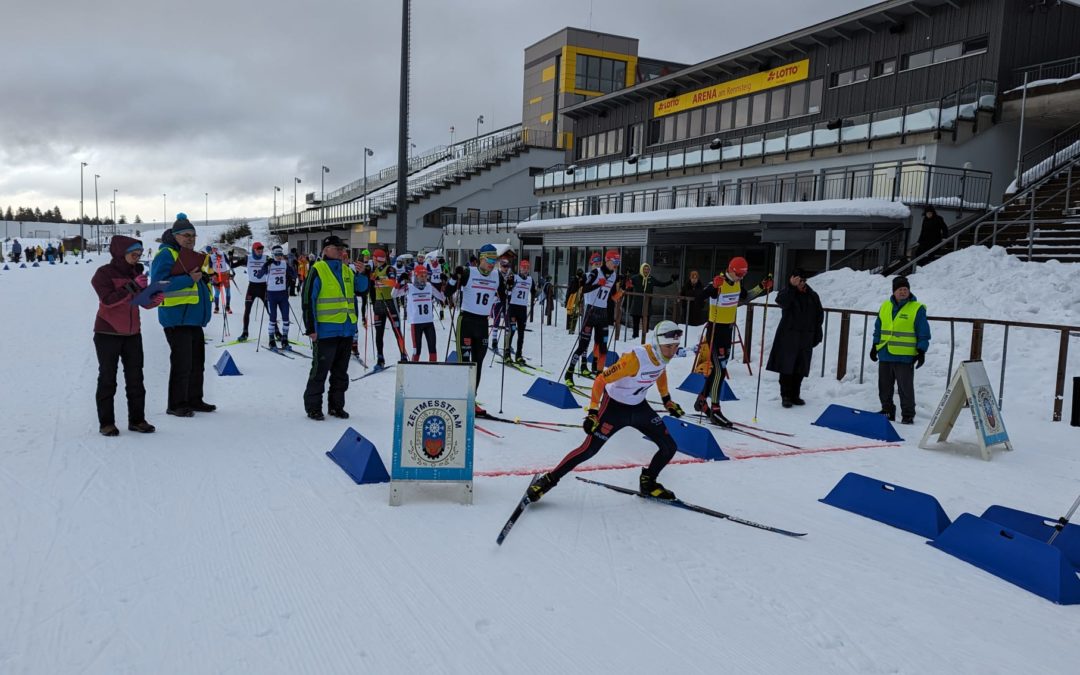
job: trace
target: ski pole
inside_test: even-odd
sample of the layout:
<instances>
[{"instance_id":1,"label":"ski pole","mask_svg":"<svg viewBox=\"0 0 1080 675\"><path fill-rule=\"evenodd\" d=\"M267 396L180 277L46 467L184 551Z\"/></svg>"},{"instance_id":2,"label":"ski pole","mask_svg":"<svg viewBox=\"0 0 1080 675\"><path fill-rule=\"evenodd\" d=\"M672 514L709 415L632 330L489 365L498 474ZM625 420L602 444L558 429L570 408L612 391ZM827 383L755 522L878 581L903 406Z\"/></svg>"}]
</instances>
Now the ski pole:
<instances>
[{"instance_id":1,"label":"ski pole","mask_svg":"<svg viewBox=\"0 0 1080 675\"><path fill-rule=\"evenodd\" d=\"M1063 517L1058 519L1057 523L1054 527L1055 530L1048 541L1048 545L1052 545L1057 537L1063 530L1080 505L1080 495L1073 504L1067 514Z\"/></svg>"},{"instance_id":2,"label":"ski pole","mask_svg":"<svg viewBox=\"0 0 1080 675\"><path fill-rule=\"evenodd\" d=\"M257 347L256 351L258 353L261 347L261 331L264 317L266 313L265 304L260 310L260 319L259 326L256 337Z\"/></svg>"},{"instance_id":3,"label":"ski pole","mask_svg":"<svg viewBox=\"0 0 1080 675\"><path fill-rule=\"evenodd\" d=\"M507 362L509 355L510 336L509 329L509 311L504 307L503 315L505 332L506 338L503 351L501 380L500 391L500 402L499 413L503 414L503 405L505 386L505 378ZM503 303L508 303L509 299Z\"/></svg>"},{"instance_id":4,"label":"ski pole","mask_svg":"<svg viewBox=\"0 0 1080 675\"><path fill-rule=\"evenodd\" d=\"M757 376L757 389L755 395L755 409L753 418L753 422L757 424L758 418L757 419L760 391L760 386L761 382L763 358L765 339L765 335L767 331L767 316L769 291L766 291L765 303L763 312L761 346L759 350L759 368Z\"/></svg>"}]
</instances>

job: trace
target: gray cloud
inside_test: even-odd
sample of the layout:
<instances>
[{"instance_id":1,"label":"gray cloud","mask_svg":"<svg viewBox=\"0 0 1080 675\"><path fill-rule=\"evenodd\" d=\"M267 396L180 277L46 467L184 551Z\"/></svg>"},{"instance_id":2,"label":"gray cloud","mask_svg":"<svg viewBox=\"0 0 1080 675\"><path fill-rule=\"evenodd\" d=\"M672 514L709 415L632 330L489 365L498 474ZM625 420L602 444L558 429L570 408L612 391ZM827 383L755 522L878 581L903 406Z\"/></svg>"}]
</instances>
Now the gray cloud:
<instances>
[{"instance_id":1,"label":"gray cloud","mask_svg":"<svg viewBox=\"0 0 1080 675\"><path fill-rule=\"evenodd\" d=\"M300 176L303 190L318 189L320 165L329 165L327 190L361 177L363 146L376 150L368 170L391 165L396 156L400 22L399 3L347 0L316 0L306 3L242 0L190 0L185 3L130 0L100 0L69 7L47 0L6 0L4 66L0 70L0 209L8 205L59 206L69 217L78 213L79 161L87 161L88 213L93 213L93 174L101 174L100 195L106 203L117 187L119 212L149 220L162 218L161 193L168 193L169 217L179 209L202 215L203 193L209 191L211 217L269 214L274 185L281 186L291 205L293 176ZM868 4L857 0L818 0L813 3L767 0L751 3L718 3L714 1L552 0L542 4L520 0L413 0L411 136L419 151L449 142L451 124L457 141L475 134L476 115L485 115L482 132L519 122L523 47L567 25L587 26L603 31L638 37L642 54L691 64Z\"/></svg>"}]
</instances>

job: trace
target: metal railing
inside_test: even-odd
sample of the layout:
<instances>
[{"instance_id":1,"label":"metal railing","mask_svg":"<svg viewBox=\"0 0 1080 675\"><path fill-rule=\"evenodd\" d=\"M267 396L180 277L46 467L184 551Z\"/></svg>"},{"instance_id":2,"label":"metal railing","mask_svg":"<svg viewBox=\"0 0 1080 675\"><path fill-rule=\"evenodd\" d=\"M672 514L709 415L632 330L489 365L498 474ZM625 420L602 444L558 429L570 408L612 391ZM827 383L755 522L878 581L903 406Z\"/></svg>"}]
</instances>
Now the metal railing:
<instances>
[{"instance_id":1,"label":"metal railing","mask_svg":"<svg viewBox=\"0 0 1080 675\"><path fill-rule=\"evenodd\" d=\"M758 204L836 199L875 198L915 205L931 205L968 210L988 209L992 176L991 172L908 162L898 162L889 166L853 168L814 174L779 174L755 177L717 184L700 184L626 191L608 194L550 200L541 203L540 218L545 219L617 213L643 212L702 206Z\"/></svg>"},{"instance_id":2,"label":"metal railing","mask_svg":"<svg viewBox=\"0 0 1080 675\"><path fill-rule=\"evenodd\" d=\"M693 145L671 149L660 148L639 157L623 157L567 166L559 163L534 178L534 190L539 191L558 188L583 187L590 183L635 176L652 177L701 165L733 163L744 165L747 159L764 161L765 156L782 155L786 158L790 153L845 144L895 137L903 138L912 133L952 131L955 139L959 121L975 121L979 111L995 111L997 83L990 80L978 80L937 100L900 106L832 120L758 133L741 133L721 132L713 139Z\"/></svg>"},{"instance_id":3,"label":"metal railing","mask_svg":"<svg viewBox=\"0 0 1080 675\"><path fill-rule=\"evenodd\" d=\"M1018 187L1022 187L1037 179L1055 171L1080 155L1080 123L1077 123L1023 154L1019 166L1020 174L1017 180Z\"/></svg>"},{"instance_id":4,"label":"metal railing","mask_svg":"<svg viewBox=\"0 0 1080 675\"><path fill-rule=\"evenodd\" d=\"M1029 85L1033 82L1049 79L1061 79L1069 77L1080 72L1080 55L1067 58L1034 64L1014 69L1012 87L1023 87L1026 73Z\"/></svg>"},{"instance_id":5,"label":"metal railing","mask_svg":"<svg viewBox=\"0 0 1080 675\"><path fill-rule=\"evenodd\" d=\"M539 213L539 206L526 206L497 210L490 210L459 213L446 213L441 218L444 236L478 234L498 234L515 232L517 224L531 219Z\"/></svg>"}]
</instances>

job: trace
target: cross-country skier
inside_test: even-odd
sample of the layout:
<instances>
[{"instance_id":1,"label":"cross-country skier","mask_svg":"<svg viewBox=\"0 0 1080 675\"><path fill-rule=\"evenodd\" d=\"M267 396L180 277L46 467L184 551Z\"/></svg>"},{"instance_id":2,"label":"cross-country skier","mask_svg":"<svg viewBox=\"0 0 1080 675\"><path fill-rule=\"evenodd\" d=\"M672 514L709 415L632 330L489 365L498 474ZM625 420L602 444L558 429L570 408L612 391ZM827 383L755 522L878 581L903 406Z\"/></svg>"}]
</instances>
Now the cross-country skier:
<instances>
[{"instance_id":1,"label":"cross-country skier","mask_svg":"<svg viewBox=\"0 0 1080 675\"><path fill-rule=\"evenodd\" d=\"M414 269L412 282L408 279L407 275L403 275L393 294L395 298L405 296L410 322L414 352L412 358L413 363L419 361L422 340L427 339L429 362L437 362L436 337L433 321L433 305L435 300L445 301L445 295L427 279L427 266L418 263Z\"/></svg>"},{"instance_id":2,"label":"cross-country skier","mask_svg":"<svg viewBox=\"0 0 1080 675\"><path fill-rule=\"evenodd\" d=\"M213 271L214 303L214 313L220 313L220 299L223 292L225 296L225 310L227 314L231 314L231 280L234 275L227 258L218 246L214 245L210 247L210 264Z\"/></svg>"},{"instance_id":3,"label":"cross-country skier","mask_svg":"<svg viewBox=\"0 0 1080 675\"><path fill-rule=\"evenodd\" d=\"M516 362L521 365L526 364L523 355L523 346L529 309L534 301L537 293L537 286L530 276L531 266L528 260L523 257L519 264L519 270L517 274L512 274L508 285L509 293L509 323L513 329L517 331L516 350ZM510 334L506 338L507 349L503 357L509 359Z\"/></svg>"},{"instance_id":4,"label":"cross-country skier","mask_svg":"<svg viewBox=\"0 0 1080 675\"><path fill-rule=\"evenodd\" d=\"M590 375L585 355L592 337L595 343L593 368L591 375L598 375L606 361L609 321L608 304L609 298L616 289L618 277L618 268L621 262L620 253L616 250L609 250L605 253L603 266L599 265L599 252L592 253L590 263L596 265L587 275L583 289L583 301L582 326L575 351L571 357L564 376L565 382L569 385L574 385L573 374L577 361L581 359L581 374Z\"/></svg>"},{"instance_id":5,"label":"cross-country skier","mask_svg":"<svg viewBox=\"0 0 1080 675\"><path fill-rule=\"evenodd\" d=\"M708 349L699 354L699 359L709 358L710 367L706 381L694 404L694 410L707 414L712 422L723 427L734 426L722 413L719 394L723 381L727 375L726 368L730 355L733 328L736 320L737 306L746 304L772 288L773 283L771 274L767 276L760 285L749 291L742 287L741 282L748 272L748 264L744 257L735 257L730 260L726 272L714 278L712 284L704 289L699 297L709 299L708 326L704 338L708 340ZM708 405L710 397L713 404Z\"/></svg>"},{"instance_id":6,"label":"cross-country skier","mask_svg":"<svg viewBox=\"0 0 1080 675\"><path fill-rule=\"evenodd\" d=\"M282 245L274 245L271 250L273 258L266 262L260 276L266 279L266 300L268 307L268 327L269 349L278 350L276 339L280 337L282 350L291 351L289 340L290 324L289 288L295 280L295 271L289 263ZM279 311L282 319L282 330L279 331L278 320Z\"/></svg>"},{"instance_id":7,"label":"cross-country skier","mask_svg":"<svg viewBox=\"0 0 1080 675\"><path fill-rule=\"evenodd\" d=\"M649 437L659 447L649 465L642 469L639 479L639 490L642 495L668 500L674 499L676 495L657 482L658 475L673 457L676 451L676 444L657 412L652 409L645 397L654 383L658 388L666 411L675 418L683 416L683 409L669 397L665 366L678 353L683 330L673 322L664 320L657 325L649 344L637 345L626 351L616 363L602 372L594 382L587 416L582 425L587 437L581 445L572 451L551 471L540 475L530 484L527 493L531 501L537 501L574 468L593 457L614 434L624 427L632 427Z\"/></svg>"},{"instance_id":8,"label":"cross-country skier","mask_svg":"<svg viewBox=\"0 0 1080 675\"><path fill-rule=\"evenodd\" d=\"M377 367L385 367L383 344L384 331L388 321L398 343L400 354L400 361L404 362L408 361L395 300L392 295L399 276L392 267L387 265L387 255L384 249L375 249L372 253L373 267L370 274L370 291L374 315L375 343L377 354Z\"/></svg>"},{"instance_id":9,"label":"cross-country skier","mask_svg":"<svg viewBox=\"0 0 1080 675\"><path fill-rule=\"evenodd\" d=\"M264 272L267 258L264 254L264 245L259 242L253 242L252 250L247 259L248 285L245 297L245 306L243 320L243 330L238 340L242 342L247 340L249 335L249 323L252 306L256 298L261 299L266 307L266 279Z\"/></svg>"},{"instance_id":10,"label":"cross-country skier","mask_svg":"<svg viewBox=\"0 0 1080 675\"><path fill-rule=\"evenodd\" d=\"M506 292L502 277L495 269L498 254L495 245L485 244L479 249L477 265L464 268L458 267L447 283L451 293L460 290L460 308L457 327L457 347L459 363L476 363L476 387L478 390L482 373L482 365L487 352L488 318L491 306L496 299L505 299ZM476 406L477 415L486 413L480 406Z\"/></svg>"}]
</instances>

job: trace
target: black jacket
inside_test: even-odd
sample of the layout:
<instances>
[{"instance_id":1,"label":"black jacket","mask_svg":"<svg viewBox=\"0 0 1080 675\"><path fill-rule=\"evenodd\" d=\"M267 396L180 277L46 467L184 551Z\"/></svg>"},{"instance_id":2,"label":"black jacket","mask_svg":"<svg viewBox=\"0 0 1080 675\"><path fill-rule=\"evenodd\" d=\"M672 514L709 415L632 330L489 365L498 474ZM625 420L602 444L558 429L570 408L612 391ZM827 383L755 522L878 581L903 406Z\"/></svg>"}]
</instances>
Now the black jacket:
<instances>
[{"instance_id":1,"label":"black jacket","mask_svg":"<svg viewBox=\"0 0 1080 675\"><path fill-rule=\"evenodd\" d=\"M654 276L645 277L640 274L632 276L631 281L632 285L628 290L635 294L652 295L655 288L661 288L669 286L675 281L673 279L666 282L658 281ZM639 316L643 314L644 299L639 295L631 295L629 298L629 313L633 316ZM655 303L650 300L650 312L655 312Z\"/></svg>"},{"instance_id":2,"label":"black jacket","mask_svg":"<svg viewBox=\"0 0 1080 675\"><path fill-rule=\"evenodd\" d=\"M776 304L782 308L782 316L776 331L766 370L782 374L807 376L810 370L813 348L822 341L822 328L824 320L824 312L818 294L807 285L804 292L789 286L777 293Z\"/></svg>"},{"instance_id":3,"label":"black jacket","mask_svg":"<svg viewBox=\"0 0 1080 675\"><path fill-rule=\"evenodd\" d=\"M939 244L942 240L948 236L948 228L944 220L941 216L935 214L933 217L924 217L922 223L918 243L920 248L920 252L924 252L930 248Z\"/></svg>"},{"instance_id":4,"label":"black jacket","mask_svg":"<svg viewBox=\"0 0 1080 675\"><path fill-rule=\"evenodd\" d=\"M706 319L705 308L705 300L701 296L704 289L703 282L699 279L696 283L691 283L688 278L683 284L680 290L680 296L695 298L690 303L688 324L692 326L699 326L704 324ZM683 319L682 312L686 311L684 305L680 305L680 312L679 319Z\"/></svg>"}]
</instances>

